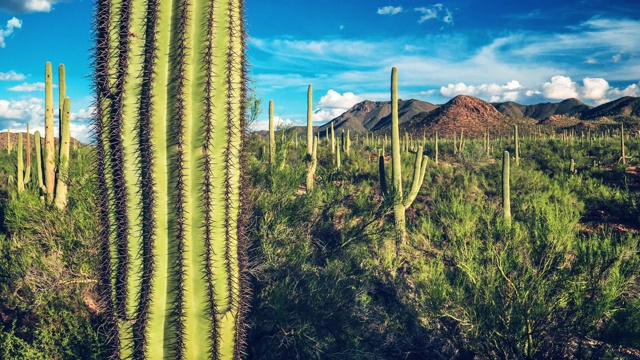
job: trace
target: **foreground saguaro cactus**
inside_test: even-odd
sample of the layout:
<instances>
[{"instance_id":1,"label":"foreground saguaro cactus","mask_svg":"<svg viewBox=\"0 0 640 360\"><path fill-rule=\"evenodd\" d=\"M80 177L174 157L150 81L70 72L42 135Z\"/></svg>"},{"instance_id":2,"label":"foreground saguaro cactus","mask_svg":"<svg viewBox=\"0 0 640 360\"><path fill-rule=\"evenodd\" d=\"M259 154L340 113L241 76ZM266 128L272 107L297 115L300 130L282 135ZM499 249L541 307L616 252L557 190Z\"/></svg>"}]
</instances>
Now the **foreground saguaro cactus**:
<instances>
[{"instance_id":1,"label":"foreground saguaro cactus","mask_svg":"<svg viewBox=\"0 0 640 360\"><path fill-rule=\"evenodd\" d=\"M95 120L98 218L100 225L101 283L104 325L112 358L157 359L231 359L240 357L244 347L243 313L246 306L243 192L244 155L246 70L243 0L97 0L95 22L94 82L97 115Z\"/></svg>"},{"instance_id":2,"label":"foreground saguaro cactus","mask_svg":"<svg viewBox=\"0 0 640 360\"><path fill-rule=\"evenodd\" d=\"M423 146L418 146L416 154L416 158L413 170L413 179L410 191L407 197L403 197L401 167L401 159L398 111L398 99L397 68L393 66L391 77L391 91L392 149L392 190L384 196L391 196L393 204L395 227L397 234L397 243L406 243L405 210L411 205L417 196L424 179L427 164L426 157L423 161ZM384 171L380 170L381 182L384 175ZM382 160L379 164L384 168L384 163ZM384 193L386 186L382 187Z\"/></svg>"}]
</instances>

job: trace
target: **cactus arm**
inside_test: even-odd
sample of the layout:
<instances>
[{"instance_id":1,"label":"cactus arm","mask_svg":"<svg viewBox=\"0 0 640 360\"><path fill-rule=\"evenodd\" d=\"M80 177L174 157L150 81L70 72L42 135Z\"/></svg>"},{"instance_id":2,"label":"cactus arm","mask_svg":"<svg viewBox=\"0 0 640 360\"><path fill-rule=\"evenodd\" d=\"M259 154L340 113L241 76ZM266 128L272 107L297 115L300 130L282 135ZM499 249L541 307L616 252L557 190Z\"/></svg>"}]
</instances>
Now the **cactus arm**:
<instances>
[{"instance_id":1,"label":"cactus arm","mask_svg":"<svg viewBox=\"0 0 640 360\"><path fill-rule=\"evenodd\" d=\"M59 165L57 171L56 181L57 180L54 203L59 210L65 210L67 203L67 199L69 171L70 138L70 99L65 97L61 111L60 126L59 151Z\"/></svg>"},{"instance_id":2,"label":"cactus arm","mask_svg":"<svg viewBox=\"0 0 640 360\"><path fill-rule=\"evenodd\" d=\"M419 146L414 165L413 174L413 178L411 188L409 193L403 203L405 209L409 207L413 202L416 198L423 183L424 177L426 172L426 168L428 161L428 157L421 155L423 154L422 150L423 150L422 146Z\"/></svg>"}]
</instances>

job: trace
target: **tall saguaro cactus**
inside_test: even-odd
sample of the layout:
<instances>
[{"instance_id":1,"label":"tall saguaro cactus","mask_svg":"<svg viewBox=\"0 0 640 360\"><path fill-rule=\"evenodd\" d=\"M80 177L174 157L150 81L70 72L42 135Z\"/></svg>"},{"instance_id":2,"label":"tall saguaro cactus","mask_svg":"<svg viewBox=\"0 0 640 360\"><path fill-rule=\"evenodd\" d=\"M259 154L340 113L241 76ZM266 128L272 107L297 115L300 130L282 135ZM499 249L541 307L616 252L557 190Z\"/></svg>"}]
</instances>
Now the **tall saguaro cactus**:
<instances>
[{"instance_id":1,"label":"tall saguaro cactus","mask_svg":"<svg viewBox=\"0 0 640 360\"><path fill-rule=\"evenodd\" d=\"M511 220L510 192L510 155L508 151L504 151L503 158L503 172L502 176L503 180L502 189L503 207L504 219L508 224Z\"/></svg>"},{"instance_id":2,"label":"tall saguaro cactus","mask_svg":"<svg viewBox=\"0 0 640 360\"><path fill-rule=\"evenodd\" d=\"M25 168L24 183L27 184L30 182L31 176L31 147L30 132L29 123L27 123L26 146L26 159Z\"/></svg>"},{"instance_id":3,"label":"tall saguaro cactus","mask_svg":"<svg viewBox=\"0 0 640 360\"><path fill-rule=\"evenodd\" d=\"M18 193L24 192L24 180L23 176L24 172L23 153L23 146L22 133L18 133L17 152L17 185Z\"/></svg>"},{"instance_id":4,"label":"tall saguaro cactus","mask_svg":"<svg viewBox=\"0 0 640 360\"><path fill-rule=\"evenodd\" d=\"M312 117L313 113L312 103L313 95L312 85L311 84L308 86L307 97L307 155L310 160L313 152L313 121Z\"/></svg>"},{"instance_id":5,"label":"tall saguaro cactus","mask_svg":"<svg viewBox=\"0 0 640 360\"><path fill-rule=\"evenodd\" d=\"M273 100L270 100L269 105L269 164L271 165L275 164L276 148L275 134L274 113L274 104Z\"/></svg>"},{"instance_id":6,"label":"tall saguaro cactus","mask_svg":"<svg viewBox=\"0 0 640 360\"><path fill-rule=\"evenodd\" d=\"M405 211L413 202L417 196L424 179L427 162L425 157L423 161L423 147L418 145L413 172L413 178L410 191L406 199L403 195L402 185L400 139L399 131L398 104L397 68L393 66L391 77L391 92L392 146L392 188L390 194L392 198L393 205L395 226L397 234L397 243L406 243ZM384 176L384 171L380 170L381 178ZM384 167L384 161L380 161L380 166Z\"/></svg>"},{"instance_id":7,"label":"tall saguaro cactus","mask_svg":"<svg viewBox=\"0 0 640 360\"><path fill-rule=\"evenodd\" d=\"M241 357L244 345L243 314L246 302L242 197L244 157L246 66L243 0L97 0L95 22L94 84L98 114L95 120L98 218L101 225L101 266L100 279L111 358L229 359Z\"/></svg>"},{"instance_id":8,"label":"tall saguaro cactus","mask_svg":"<svg viewBox=\"0 0 640 360\"><path fill-rule=\"evenodd\" d=\"M47 62L45 66L45 137L44 160L44 178L47 203L51 204L54 198L55 176L55 152L54 133L53 110L53 92L52 67L50 62Z\"/></svg>"}]
</instances>

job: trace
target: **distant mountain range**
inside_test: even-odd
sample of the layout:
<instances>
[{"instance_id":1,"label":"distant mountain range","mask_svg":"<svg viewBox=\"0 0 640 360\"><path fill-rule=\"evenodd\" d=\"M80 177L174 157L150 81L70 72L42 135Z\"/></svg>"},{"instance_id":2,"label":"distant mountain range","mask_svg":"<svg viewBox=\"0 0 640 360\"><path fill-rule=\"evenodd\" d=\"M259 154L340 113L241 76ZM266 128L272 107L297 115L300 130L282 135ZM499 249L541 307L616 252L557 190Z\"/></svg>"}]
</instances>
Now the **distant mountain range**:
<instances>
[{"instance_id":1,"label":"distant mountain range","mask_svg":"<svg viewBox=\"0 0 640 360\"><path fill-rule=\"evenodd\" d=\"M547 128L609 124L617 122L632 123L637 127L640 122L640 97L625 97L594 107L589 106L576 99L569 99L556 103L543 103L531 105L522 105L514 102L490 103L471 96L461 95L442 105L436 105L418 100L399 100L399 120L401 130L417 134L425 133L431 135L436 131L444 136L449 136L464 129L466 136L475 137L481 136L486 131L497 133L508 131L513 124L522 124L526 126L538 125ZM366 132L389 132L391 121L390 113L391 111L390 102L372 101L366 100L355 105L350 109L328 123L318 128L317 132L322 137L332 122L337 133L348 130L353 134L362 134Z\"/></svg>"}]
</instances>

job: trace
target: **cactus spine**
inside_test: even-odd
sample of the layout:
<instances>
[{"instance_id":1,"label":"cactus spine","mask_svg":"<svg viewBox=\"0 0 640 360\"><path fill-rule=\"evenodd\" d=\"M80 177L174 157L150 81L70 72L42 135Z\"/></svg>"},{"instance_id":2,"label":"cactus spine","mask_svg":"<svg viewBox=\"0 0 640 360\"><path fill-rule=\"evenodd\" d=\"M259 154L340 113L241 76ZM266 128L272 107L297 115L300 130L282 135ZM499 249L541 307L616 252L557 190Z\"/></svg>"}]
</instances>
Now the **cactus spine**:
<instances>
[{"instance_id":1,"label":"cactus spine","mask_svg":"<svg viewBox=\"0 0 640 360\"><path fill-rule=\"evenodd\" d=\"M30 182L31 176L31 149L30 132L29 125L27 122L26 148L26 158L24 182L26 184Z\"/></svg>"},{"instance_id":2,"label":"cactus spine","mask_svg":"<svg viewBox=\"0 0 640 360\"><path fill-rule=\"evenodd\" d=\"M271 166L275 163L276 149L275 133L274 114L274 101L270 99L269 106L269 162Z\"/></svg>"},{"instance_id":3,"label":"cactus spine","mask_svg":"<svg viewBox=\"0 0 640 360\"><path fill-rule=\"evenodd\" d=\"M504 151L503 158L503 182L502 189L503 205L504 219L509 223L511 219L510 198L510 155L508 151Z\"/></svg>"},{"instance_id":4,"label":"cactus spine","mask_svg":"<svg viewBox=\"0 0 640 360\"><path fill-rule=\"evenodd\" d=\"M406 243L405 211L413 202L417 196L424 179L427 163L426 158L423 162L423 149L420 145L417 150L413 171L413 179L411 189L408 196L404 199L402 188L401 161L400 142L398 112L398 95L397 68L393 66L391 76L391 107L392 129L392 190L390 194L393 198L394 219L397 236L397 242L402 243Z\"/></svg>"},{"instance_id":5,"label":"cactus spine","mask_svg":"<svg viewBox=\"0 0 640 360\"><path fill-rule=\"evenodd\" d=\"M51 62L47 62L45 66L45 137L44 160L44 176L46 199L48 204L52 203L54 198L55 176L55 152L54 133L53 110L53 93L52 70Z\"/></svg>"},{"instance_id":6,"label":"cactus spine","mask_svg":"<svg viewBox=\"0 0 640 360\"><path fill-rule=\"evenodd\" d=\"M23 158L23 152L22 154L23 146L22 133L18 133L17 154L17 187L18 193L24 192L24 184L23 173L24 169Z\"/></svg>"},{"instance_id":7,"label":"cactus spine","mask_svg":"<svg viewBox=\"0 0 640 360\"><path fill-rule=\"evenodd\" d=\"M104 317L111 358L231 359L240 357L244 348L243 323L245 297L242 193L246 65L243 0L182 0L170 1L148 0L96 0L94 66L97 116L95 122L98 187L97 203L101 234L101 263L100 282L103 289Z\"/></svg>"},{"instance_id":8,"label":"cactus spine","mask_svg":"<svg viewBox=\"0 0 640 360\"><path fill-rule=\"evenodd\" d=\"M65 97L60 115L60 125L59 130L60 134L59 139L59 165L57 171L55 197L54 202L56 207L61 210L66 209L67 200L69 172L70 140L70 99Z\"/></svg>"}]
</instances>

